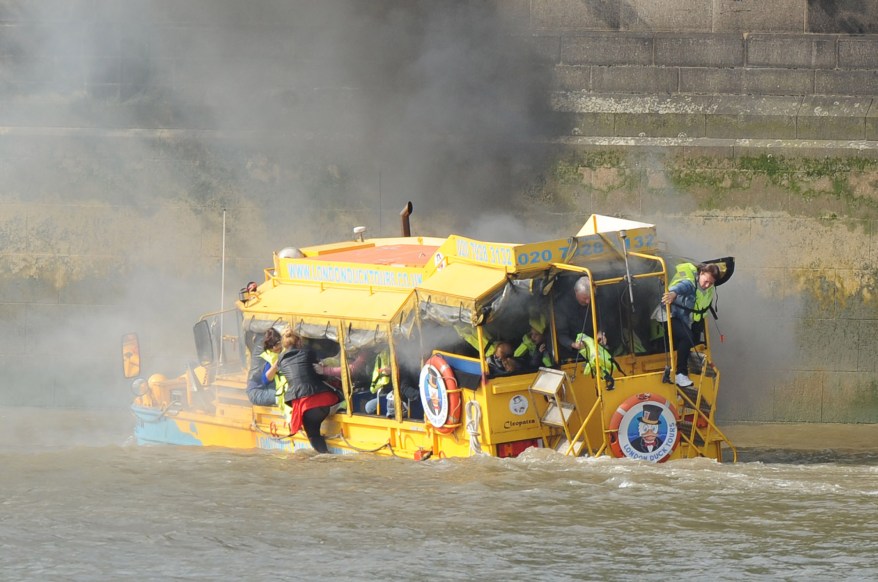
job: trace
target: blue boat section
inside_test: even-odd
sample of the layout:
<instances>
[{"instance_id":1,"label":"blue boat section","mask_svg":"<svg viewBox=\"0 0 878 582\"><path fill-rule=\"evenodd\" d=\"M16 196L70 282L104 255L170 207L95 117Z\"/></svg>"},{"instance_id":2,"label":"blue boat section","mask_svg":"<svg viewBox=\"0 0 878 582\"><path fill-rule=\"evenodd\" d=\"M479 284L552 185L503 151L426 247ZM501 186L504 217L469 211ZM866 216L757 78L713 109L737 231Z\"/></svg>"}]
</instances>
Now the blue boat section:
<instances>
[{"instance_id":1,"label":"blue boat section","mask_svg":"<svg viewBox=\"0 0 878 582\"><path fill-rule=\"evenodd\" d=\"M465 373L480 376L482 372L479 362L468 359L459 358L454 356L454 355L442 352L442 356L451 367L456 371L464 372Z\"/></svg>"},{"instance_id":2,"label":"blue boat section","mask_svg":"<svg viewBox=\"0 0 878 582\"><path fill-rule=\"evenodd\" d=\"M155 444L184 445L193 446L204 446L203 442L197 437L198 431L197 423L189 422L189 432L182 432L173 417L167 416L161 411L155 409L132 406L132 410L136 418L134 434L138 445ZM296 450L313 450L309 444L302 442L296 442L288 438L282 439L265 436L257 436L256 443L258 448L266 450L274 450L292 452ZM329 446L329 451L334 454L355 454L357 452Z\"/></svg>"},{"instance_id":3,"label":"blue boat section","mask_svg":"<svg viewBox=\"0 0 878 582\"><path fill-rule=\"evenodd\" d=\"M138 444L167 444L197 446L203 446L202 442L197 437L197 427L194 423L190 423L190 433L182 432L173 418L165 415L165 413L154 409L132 406L136 419L134 434Z\"/></svg>"}]
</instances>

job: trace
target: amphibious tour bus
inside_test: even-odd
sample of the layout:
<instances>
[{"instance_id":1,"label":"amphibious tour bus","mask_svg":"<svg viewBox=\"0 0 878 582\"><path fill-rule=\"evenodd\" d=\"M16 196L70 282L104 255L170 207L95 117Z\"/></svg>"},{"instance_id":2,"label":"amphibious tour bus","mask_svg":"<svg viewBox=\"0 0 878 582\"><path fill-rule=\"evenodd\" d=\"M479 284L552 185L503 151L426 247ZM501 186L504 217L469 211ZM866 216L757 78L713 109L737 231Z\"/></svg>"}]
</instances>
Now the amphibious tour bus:
<instances>
[{"instance_id":1,"label":"amphibious tour bus","mask_svg":"<svg viewBox=\"0 0 878 582\"><path fill-rule=\"evenodd\" d=\"M233 310L205 315L193 326L197 358L177 377L141 373L139 338L133 332L122 338L123 369L136 395L133 405L136 442L288 450L311 448L303 430L291 435L289 409L283 405L253 405L246 390L252 369L262 363L263 337L269 329L291 329L319 356L323 373L332 366L338 373L324 378L342 398L320 427L331 453L366 452L418 460L479 455L513 457L530 447L552 448L562 455L627 457L652 462L698 457L736 461L736 451L715 422L720 373L712 359L709 325L693 326L694 344L689 361L690 386L677 386L670 307L661 303L680 261L659 253L655 225L594 214L573 236L526 244L489 242L452 235L444 239L410 235L411 202L403 209L401 237L368 239L360 226L350 241L278 250L262 281L244 285ZM734 259L709 260L719 267L718 286L733 274Z\"/></svg>"}]
</instances>

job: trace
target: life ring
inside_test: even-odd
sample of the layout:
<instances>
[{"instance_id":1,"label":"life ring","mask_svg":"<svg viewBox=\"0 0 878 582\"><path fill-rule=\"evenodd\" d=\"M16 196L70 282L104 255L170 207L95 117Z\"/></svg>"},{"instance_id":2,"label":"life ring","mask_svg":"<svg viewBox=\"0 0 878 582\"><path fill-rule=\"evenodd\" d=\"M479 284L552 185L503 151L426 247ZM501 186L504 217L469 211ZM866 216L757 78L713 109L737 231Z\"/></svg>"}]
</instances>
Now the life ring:
<instances>
[{"instance_id":1,"label":"life ring","mask_svg":"<svg viewBox=\"0 0 878 582\"><path fill-rule=\"evenodd\" d=\"M460 424L462 409L460 391L453 369L441 355L435 354L427 360L421 371L419 379L419 392L426 420L439 432L446 434L453 432Z\"/></svg>"},{"instance_id":2,"label":"life ring","mask_svg":"<svg viewBox=\"0 0 878 582\"><path fill-rule=\"evenodd\" d=\"M677 413L673 404L664 397L648 393L640 393L626 399L616 410L609 423L610 450L617 459L625 457L656 462L665 462L677 447L680 437L677 425Z\"/></svg>"}]
</instances>

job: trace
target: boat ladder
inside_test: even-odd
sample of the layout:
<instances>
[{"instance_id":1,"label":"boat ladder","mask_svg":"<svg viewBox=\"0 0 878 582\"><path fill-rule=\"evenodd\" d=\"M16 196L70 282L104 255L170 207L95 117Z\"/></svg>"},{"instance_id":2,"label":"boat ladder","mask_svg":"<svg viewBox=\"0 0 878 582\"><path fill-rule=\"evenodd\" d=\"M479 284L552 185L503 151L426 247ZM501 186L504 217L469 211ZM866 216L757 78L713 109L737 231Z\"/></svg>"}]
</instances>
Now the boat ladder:
<instances>
[{"instance_id":1,"label":"boat ladder","mask_svg":"<svg viewBox=\"0 0 878 582\"><path fill-rule=\"evenodd\" d=\"M539 410L536 404L536 396L543 396L547 404L545 411L538 418L543 435L543 441L546 446L564 454L578 456L582 454L587 445L583 431L578 427L571 427L571 422L578 418L575 396L570 379L565 371L541 367L529 389L531 401L534 410ZM547 427L560 428L564 431L562 435L551 435Z\"/></svg>"},{"instance_id":2,"label":"boat ladder","mask_svg":"<svg viewBox=\"0 0 878 582\"><path fill-rule=\"evenodd\" d=\"M689 366L692 375L697 375L696 383L687 387L677 386L678 399L681 403L680 418L678 425L682 441L688 445L690 451L689 458L698 456L714 458L718 455L718 447L724 444L732 451L733 461L737 461L737 450L715 424L713 404L702 388L707 385L705 378L712 378L716 388L719 384L719 373L707 359L705 354L693 351L690 357ZM714 395L718 394L715 388Z\"/></svg>"}]
</instances>

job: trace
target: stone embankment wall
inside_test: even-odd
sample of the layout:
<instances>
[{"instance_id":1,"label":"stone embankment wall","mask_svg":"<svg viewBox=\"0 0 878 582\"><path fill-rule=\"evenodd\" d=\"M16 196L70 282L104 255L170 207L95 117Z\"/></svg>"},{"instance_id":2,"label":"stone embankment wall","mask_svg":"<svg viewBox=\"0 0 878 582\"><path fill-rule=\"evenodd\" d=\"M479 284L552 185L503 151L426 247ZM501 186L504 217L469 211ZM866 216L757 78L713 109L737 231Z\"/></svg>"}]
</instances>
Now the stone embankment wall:
<instances>
[{"instance_id":1,"label":"stone embankment wall","mask_svg":"<svg viewBox=\"0 0 878 582\"><path fill-rule=\"evenodd\" d=\"M352 225L367 224L373 234L393 234L402 201L415 200L414 231L439 236L453 229L497 240L573 232L592 211L656 222L670 250L696 258L736 255L739 271L720 293L720 328L726 340L715 350L723 371L722 417L742 421L878 422L878 367L876 363L878 243L878 111L878 2L703 0L507 0L467 3L351 2L146 1L130 7L122 3L0 2L0 405L123 406L129 397L120 378L119 337L130 330L141 333L145 360L166 372L180 371L193 353L189 330L200 313L227 306L243 282L260 278L273 249L348 236Z\"/></svg>"}]
</instances>

